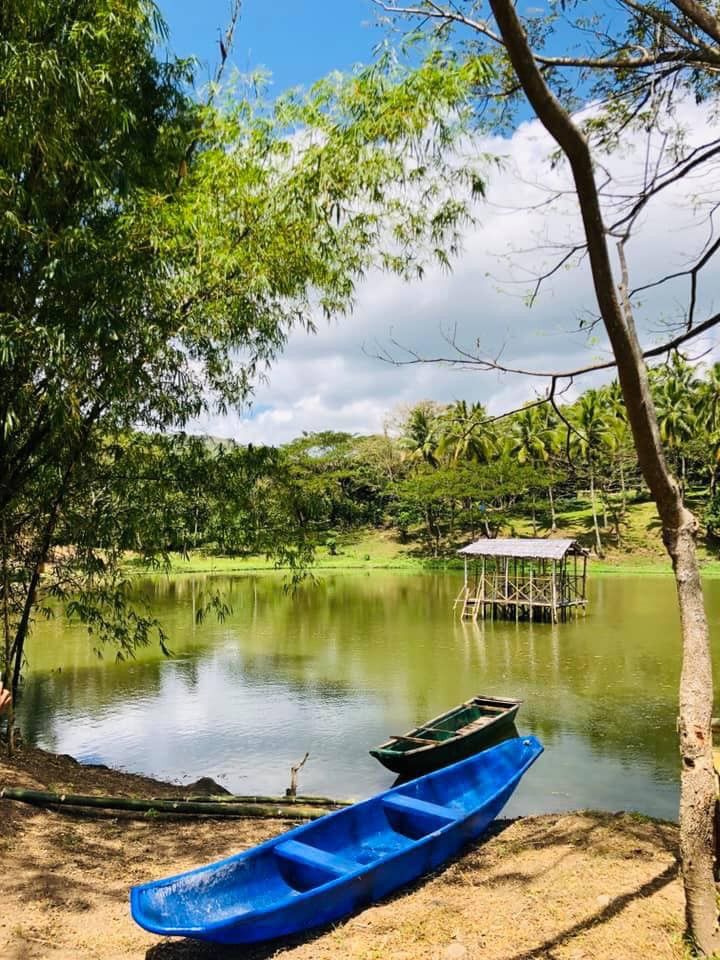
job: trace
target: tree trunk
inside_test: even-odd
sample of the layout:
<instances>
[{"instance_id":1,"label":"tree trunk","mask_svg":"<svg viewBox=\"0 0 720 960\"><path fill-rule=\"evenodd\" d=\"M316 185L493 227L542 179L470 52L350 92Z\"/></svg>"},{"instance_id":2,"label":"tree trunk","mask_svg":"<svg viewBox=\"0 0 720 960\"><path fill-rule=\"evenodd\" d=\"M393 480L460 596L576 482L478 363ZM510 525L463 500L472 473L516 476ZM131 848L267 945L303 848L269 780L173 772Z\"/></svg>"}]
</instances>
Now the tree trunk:
<instances>
[{"instance_id":1,"label":"tree trunk","mask_svg":"<svg viewBox=\"0 0 720 960\"><path fill-rule=\"evenodd\" d=\"M536 506L534 493L531 498L532 520L533 536L537 538Z\"/></svg>"},{"instance_id":2,"label":"tree trunk","mask_svg":"<svg viewBox=\"0 0 720 960\"><path fill-rule=\"evenodd\" d=\"M680 489L667 468L645 364L637 337L630 299L624 240L618 241L621 275L618 298L590 148L580 129L550 90L534 58L512 0L489 0L511 64L535 113L569 160L578 199L597 304L617 362L618 374L641 470L656 502L662 524L664 543L673 562L681 624L683 655L679 699L679 744L681 759L681 790L680 813L681 854L688 930L699 950L708 956L720 950L720 936L714 877L713 833L716 789L712 757L711 720L713 697L709 635L697 560L695 518L683 505Z\"/></svg>"},{"instance_id":3,"label":"tree trunk","mask_svg":"<svg viewBox=\"0 0 720 960\"><path fill-rule=\"evenodd\" d=\"M696 552L697 521L690 511L683 509L682 522L675 531L664 530L665 543L672 559L676 582L683 639L683 655L679 697L679 734L681 761L680 840L686 900L686 920L699 947L707 954L716 951L717 927L716 891L712 880L715 866L714 849L714 819L711 812L715 809L716 789L712 752L711 720L713 697L712 668L707 624Z\"/></svg>"},{"instance_id":4,"label":"tree trunk","mask_svg":"<svg viewBox=\"0 0 720 960\"><path fill-rule=\"evenodd\" d=\"M590 490L593 526L595 537L596 554L600 559L604 556L599 527L596 504L596 499L594 481L594 469L591 464L590 473Z\"/></svg>"},{"instance_id":5,"label":"tree trunk","mask_svg":"<svg viewBox=\"0 0 720 960\"><path fill-rule=\"evenodd\" d=\"M548 496L551 519L551 531L556 533L557 527L557 520L555 510L553 490L552 485L548 485Z\"/></svg>"},{"instance_id":6,"label":"tree trunk","mask_svg":"<svg viewBox=\"0 0 720 960\"><path fill-rule=\"evenodd\" d=\"M621 502L622 514L624 518L627 509L626 494L626 488L624 472L621 455L619 458L619 471L621 491Z\"/></svg>"},{"instance_id":7,"label":"tree trunk","mask_svg":"<svg viewBox=\"0 0 720 960\"><path fill-rule=\"evenodd\" d=\"M8 558L7 525L4 517L3 524L2 559L3 601L3 643L4 649L3 680L6 685L9 681L11 670L11 640L9 610L10 599L9 594L10 590L8 568ZM8 758L12 758L14 751L14 702L12 698L6 710L7 728L7 752Z\"/></svg>"}]
</instances>

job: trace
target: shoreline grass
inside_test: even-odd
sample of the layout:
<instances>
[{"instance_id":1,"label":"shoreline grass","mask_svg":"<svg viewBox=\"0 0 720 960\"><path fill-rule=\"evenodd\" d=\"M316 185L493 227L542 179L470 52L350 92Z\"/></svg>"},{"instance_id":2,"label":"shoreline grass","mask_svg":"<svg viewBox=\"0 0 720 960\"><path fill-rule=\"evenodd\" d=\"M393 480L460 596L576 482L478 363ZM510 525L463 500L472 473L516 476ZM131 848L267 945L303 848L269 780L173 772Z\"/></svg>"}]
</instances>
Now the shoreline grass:
<instances>
[{"instance_id":1,"label":"shoreline grass","mask_svg":"<svg viewBox=\"0 0 720 960\"><path fill-rule=\"evenodd\" d=\"M672 568L662 543L660 523L653 503L646 501L630 502L622 527L622 544L618 547L607 529L603 530L605 556L600 560L592 551L594 539L590 504L575 501L557 515L557 530L551 535L576 539L590 551L589 575L672 576ZM412 573L463 570L462 559L451 554L435 558L426 553L417 539L403 544L394 531L370 529L346 534L334 533L332 553L328 546L318 546L311 572L338 571L401 571ZM273 559L262 556L226 556L197 549L186 556L171 554L169 575L275 572L287 572L288 566L278 567ZM515 537L550 536L550 517L538 514L536 531L525 515L511 516L499 535ZM701 539L698 550L702 576L707 579L720 578L720 557ZM128 559L127 572L143 576L153 572L139 562Z\"/></svg>"},{"instance_id":2,"label":"shoreline grass","mask_svg":"<svg viewBox=\"0 0 720 960\"><path fill-rule=\"evenodd\" d=\"M326 548L319 548L314 565L309 568L310 572L370 572L391 571L417 574L439 572L462 572L463 564L459 558L428 558L408 552L399 551L395 554L385 551L372 550L372 545L365 543L362 550L344 548L335 555L330 555ZM169 570L163 571L163 575L261 573L287 573L290 567L278 565L272 560L262 556L237 557L207 553L197 550L185 557L171 553ZM672 568L668 557L649 558L632 554L616 555L609 554L603 560L591 556L588 569L589 576L672 576ZM720 578L720 559L700 558L701 576L706 579ZM135 561L128 561L127 570L133 575L141 576L152 575L156 572Z\"/></svg>"}]
</instances>

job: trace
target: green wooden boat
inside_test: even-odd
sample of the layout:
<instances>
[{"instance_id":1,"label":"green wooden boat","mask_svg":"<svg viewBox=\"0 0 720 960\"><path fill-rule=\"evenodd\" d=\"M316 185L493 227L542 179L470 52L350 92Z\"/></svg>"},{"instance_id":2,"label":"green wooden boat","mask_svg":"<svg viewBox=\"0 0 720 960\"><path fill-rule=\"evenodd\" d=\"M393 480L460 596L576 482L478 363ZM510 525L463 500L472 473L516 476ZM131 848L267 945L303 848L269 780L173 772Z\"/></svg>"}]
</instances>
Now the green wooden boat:
<instances>
[{"instance_id":1,"label":"green wooden boat","mask_svg":"<svg viewBox=\"0 0 720 960\"><path fill-rule=\"evenodd\" d=\"M494 743L503 728L513 723L522 701L512 699L477 696L403 735L395 735L375 749L370 750L370 754L391 770L404 776L418 776L468 757Z\"/></svg>"}]
</instances>

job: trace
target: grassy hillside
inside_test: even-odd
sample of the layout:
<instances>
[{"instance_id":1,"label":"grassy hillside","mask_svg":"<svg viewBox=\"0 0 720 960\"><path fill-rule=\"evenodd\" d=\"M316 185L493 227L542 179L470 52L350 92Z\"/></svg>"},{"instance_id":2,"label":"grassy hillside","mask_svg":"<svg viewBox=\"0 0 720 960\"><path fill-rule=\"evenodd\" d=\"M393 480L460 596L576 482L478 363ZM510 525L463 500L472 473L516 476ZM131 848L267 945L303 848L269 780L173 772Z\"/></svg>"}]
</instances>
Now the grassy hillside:
<instances>
[{"instance_id":1,"label":"grassy hillside","mask_svg":"<svg viewBox=\"0 0 720 960\"><path fill-rule=\"evenodd\" d=\"M619 546L611 526L601 528L605 554L602 560L595 555L591 508L588 500L578 499L558 507L556 536L576 538L591 551L591 565L593 572L670 573L670 564L662 544L659 521L653 503L639 502L629 504L621 529L621 541ZM410 538L409 542L403 544L394 530L370 530L336 535L334 553L326 546L318 547L316 569L403 569L408 571L459 566L462 562L454 556L454 549L471 539L462 536L438 558L428 556L426 546L418 539ZM172 559L172 571L179 573L275 570L274 562L264 557L231 557L195 551L185 558L175 554ZM533 535L532 522L526 515L509 516L499 532L500 536L528 537ZM720 554L701 538L699 548L704 575L720 577ZM549 514L537 512L538 536L551 536Z\"/></svg>"}]
</instances>

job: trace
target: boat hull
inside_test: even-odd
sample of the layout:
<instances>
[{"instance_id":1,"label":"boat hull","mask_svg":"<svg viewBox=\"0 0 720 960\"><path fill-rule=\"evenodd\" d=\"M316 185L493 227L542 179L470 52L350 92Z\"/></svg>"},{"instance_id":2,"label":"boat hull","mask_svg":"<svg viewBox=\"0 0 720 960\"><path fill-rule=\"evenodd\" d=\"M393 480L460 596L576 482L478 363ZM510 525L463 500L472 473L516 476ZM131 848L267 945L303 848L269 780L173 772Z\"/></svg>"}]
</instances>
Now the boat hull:
<instances>
[{"instance_id":1,"label":"boat hull","mask_svg":"<svg viewBox=\"0 0 720 960\"><path fill-rule=\"evenodd\" d=\"M130 899L133 918L146 929L165 936L186 936L221 943L249 943L277 938L334 922L376 901L443 863L470 841L481 835L504 806L525 772L543 750L537 739L531 737L506 741L488 751L286 833L250 851L185 874L133 888Z\"/></svg>"}]
</instances>

